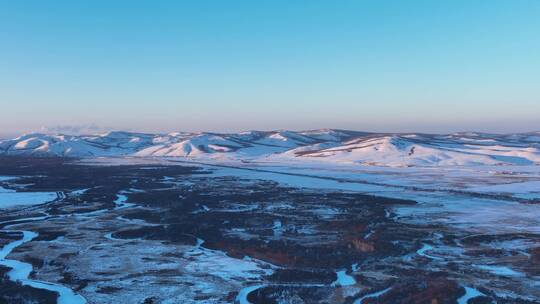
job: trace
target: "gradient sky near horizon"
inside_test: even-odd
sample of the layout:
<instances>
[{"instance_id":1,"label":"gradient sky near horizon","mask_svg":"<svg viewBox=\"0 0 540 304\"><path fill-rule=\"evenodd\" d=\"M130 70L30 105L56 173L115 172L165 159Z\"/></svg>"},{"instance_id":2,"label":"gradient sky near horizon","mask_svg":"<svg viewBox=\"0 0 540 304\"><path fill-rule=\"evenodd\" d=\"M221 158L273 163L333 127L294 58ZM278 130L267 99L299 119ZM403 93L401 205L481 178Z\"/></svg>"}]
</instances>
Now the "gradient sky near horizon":
<instances>
[{"instance_id":1,"label":"gradient sky near horizon","mask_svg":"<svg viewBox=\"0 0 540 304\"><path fill-rule=\"evenodd\" d=\"M101 128L152 132L181 131L233 131L251 129L291 129L342 128L368 131L447 132L471 130L493 132L540 131L540 0L464 0L442 1L419 0L325 1L320 0L228 1L195 0L191 1L65 0L0 0L0 134L14 134L45 128L97 126Z\"/></svg>"}]
</instances>

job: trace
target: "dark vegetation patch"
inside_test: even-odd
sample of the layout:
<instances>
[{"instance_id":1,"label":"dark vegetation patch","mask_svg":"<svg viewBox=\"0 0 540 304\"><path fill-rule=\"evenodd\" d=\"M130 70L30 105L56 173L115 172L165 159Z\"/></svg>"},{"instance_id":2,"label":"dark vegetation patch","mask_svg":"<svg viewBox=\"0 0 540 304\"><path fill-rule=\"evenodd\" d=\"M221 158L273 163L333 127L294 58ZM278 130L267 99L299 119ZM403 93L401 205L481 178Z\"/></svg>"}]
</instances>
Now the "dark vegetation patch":
<instances>
[{"instance_id":1,"label":"dark vegetation patch","mask_svg":"<svg viewBox=\"0 0 540 304\"><path fill-rule=\"evenodd\" d=\"M122 288L120 288L112 286L105 286L98 288L96 292L106 294L112 294L117 292L122 291Z\"/></svg>"}]
</instances>

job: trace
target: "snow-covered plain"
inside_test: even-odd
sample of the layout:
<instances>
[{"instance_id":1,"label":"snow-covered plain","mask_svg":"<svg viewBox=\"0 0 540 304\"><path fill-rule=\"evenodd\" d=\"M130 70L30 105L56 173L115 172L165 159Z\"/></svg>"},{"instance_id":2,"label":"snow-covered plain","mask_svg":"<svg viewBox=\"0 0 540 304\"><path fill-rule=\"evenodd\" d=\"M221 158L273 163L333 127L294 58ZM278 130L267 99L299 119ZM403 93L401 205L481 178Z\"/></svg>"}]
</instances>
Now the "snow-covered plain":
<instances>
[{"instance_id":1,"label":"snow-covered plain","mask_svg":"<svg viewBox=\"0 0 540 304\"><path fill-rule=\"evenodd\" d=\"M517 187L514 192L484 191L477 191L476 187L493 187L497 189L495 185L505 185L523 180L540 180L540 170L538 166L509 167L502 173L489 166L476 166L473 171L470 167L409 168L392 168L378 167L360 168L344 165L340 166L292 165L245 164L237 167L228 166L224 167L207 164L208 168L213 168L213 176L237 176L247 179L256 179L271 180L294 187L338 190L357 192L392 198L416 200L419 204L399 207L393 212L404 221L423 222L427 220L449 224L480 233L528 232L540 233L540 220L537 216L540 212L540 208L535 199L521 198L524 189ZM539 191L532 186L529 190Z\"/></svg>"}]
</instances>

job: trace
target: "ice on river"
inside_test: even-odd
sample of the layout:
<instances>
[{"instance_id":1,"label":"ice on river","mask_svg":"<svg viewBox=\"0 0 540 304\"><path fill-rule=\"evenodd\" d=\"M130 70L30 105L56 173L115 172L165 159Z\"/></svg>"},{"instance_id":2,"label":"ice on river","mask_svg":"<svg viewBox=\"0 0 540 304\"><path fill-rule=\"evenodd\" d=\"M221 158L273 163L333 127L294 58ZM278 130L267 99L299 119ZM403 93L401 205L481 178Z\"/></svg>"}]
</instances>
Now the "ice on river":
<instances>
[{"instance_id":1,"label":"ice on river","mask_svg":"<svg viewBox=\"0 0 540 304\"><path fill-rule=\"evenodd\" d=\"M0 209L12 208L12 207L16 206L33 205L45 203L53 200L57 198L56 192L19 192L12 190L4 188L0 186Z\"/></svg>"},{"instance_id":2,"label":"ice on river","mask_svg":"<svg viewBox=\"0 0 540 304\"><path fill-rule=\"evenodd\" d=\"M469 287L464 287L465 289L465 295L458 299L458 304L467 304L470 299L481 296L483 296L485 295L476 289Z\"/></svg>"},{"instance_id":3,"label":"ice on river","mask_svg":"<svg viewBox=\"0 0 540 304\"><path fill-rule=\"evenodd\" d=\"M30 279L29 276L33 269L31 264L30 264L15 260L7 259L6 258L15 248L24 244L32 240L38 236L37 233L29 231L22 231L23 235L23 238L12 242L4 246L0 251L0 265L1 265L11 268L7 275L9 279L15 282L19 282L23 285L25 285L40 289L44 289L58 293L58 297L57 304L83 304L87 302L83 297L75 293L70 289L61 285L51 283L37 280Z\"/></svg>"},{"instance_id":4,"label":"ice on river","mask_svg":"<svg viewBox=\"0 0 540 304\"><path fill-rule=\"evenodd\" d=\"M266 285L252 285L254 286L249 286L247 287L242 289L237 296L235 300L235 304L251 304L248 300L247 298L250 293L256 290L265 286Z\"/></svg>"},{"instance_id":5,"label":"ice on river","mask_svg":"<svg viewBox=\"0 0 540 304\"><path fill-rule=\"evenodd\" d=\"M332 286L336 287L341 286L349 286L357 284L355 278L351 276L346 273L346 270L341 270L336 272L337 278L337 280L332 283Z\"/></svg>"}]
</instances>

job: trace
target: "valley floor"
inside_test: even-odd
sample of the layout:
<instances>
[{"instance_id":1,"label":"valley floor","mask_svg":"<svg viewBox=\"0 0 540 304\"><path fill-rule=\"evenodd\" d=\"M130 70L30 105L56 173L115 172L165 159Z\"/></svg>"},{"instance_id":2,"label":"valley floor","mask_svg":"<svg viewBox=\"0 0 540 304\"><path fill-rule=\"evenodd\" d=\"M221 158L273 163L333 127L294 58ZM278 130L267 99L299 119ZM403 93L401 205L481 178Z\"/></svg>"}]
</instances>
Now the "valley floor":
<instances>
[{"instance_id":1,"label":"valley floor","mask_svg":"<svg viewBox=\"0 0 540 304\"><path fill-rule=\"evenodd\" d=\"M118 303L474 303L540 303L540 191L535 185L540 180L538 166L458 168L397 168L334 166L305 163L207 163L160 159L114 158L78 161L55 158L5 158L0 161L0 208L4 208L0 216L0 303ZM32 197L18 200L7 199L7 195Z\"/></svg>"}]
</instances>

